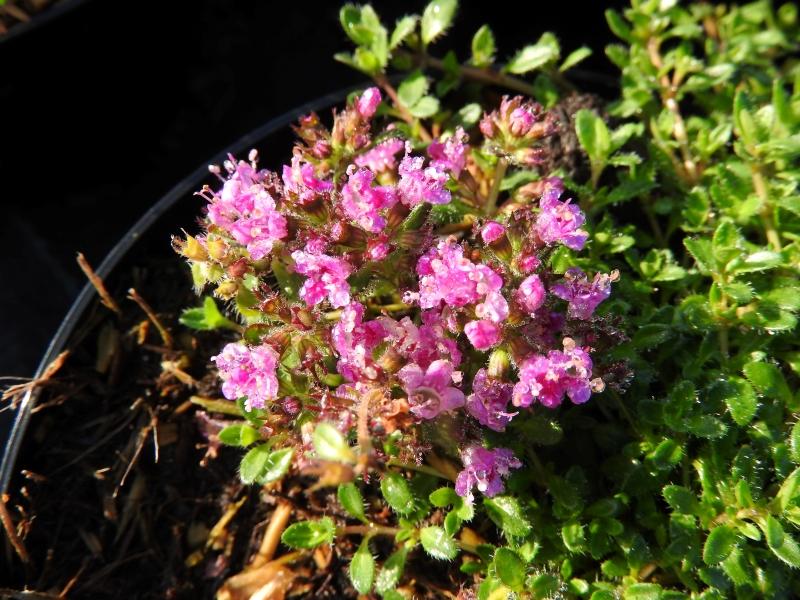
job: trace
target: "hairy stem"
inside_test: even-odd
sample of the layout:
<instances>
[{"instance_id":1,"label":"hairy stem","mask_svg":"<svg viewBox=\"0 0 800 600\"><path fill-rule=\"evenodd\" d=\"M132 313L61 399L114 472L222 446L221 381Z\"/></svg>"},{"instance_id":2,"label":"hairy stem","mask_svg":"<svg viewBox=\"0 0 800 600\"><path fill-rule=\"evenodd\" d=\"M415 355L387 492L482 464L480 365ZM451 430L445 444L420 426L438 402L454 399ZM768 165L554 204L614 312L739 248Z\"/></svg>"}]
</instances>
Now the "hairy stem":
<instances>
[{"instance_id":1,"label":"hairy stem","mask_svg":"<svg viewBox=\"0 0 800 600\"><path fill-rule=\"evenodd\" d=\"M409 463L405 463L393 458L387 462L387 466L395 467L418 472L434 476L443 479L452 481L452 478L438 470L426 465L417 465Z\"/></svg>"},{"instance_id":2,"label":"hairy stem","mask_svg":"<svg viewBox=\"0 0 800 600\"><path fill-rule=\"evenodd\" d=\"M500 158L497 163L491 189L490 189L484 209L485 215L490 215L494 213L496 209L497 200L499 193L501 184L508 167L508 163L506 159Z\"/></svg>"},{"instance_id":3,"label":"hairy stem","mask_svg":"<svg viewBox=\"0 0 800 600\"><path fill-rule=\"evenodd\" d=\"M779 233L775 226L773 212L771 204L769 200L769 190L767 181L760 165L756 163L751 163L751 174L753 186L756 193L762 204L760 212L760 216L765 232L766 239L773 250L778 251L782 250L782 245Z\"/></svg>"}]
</instances>

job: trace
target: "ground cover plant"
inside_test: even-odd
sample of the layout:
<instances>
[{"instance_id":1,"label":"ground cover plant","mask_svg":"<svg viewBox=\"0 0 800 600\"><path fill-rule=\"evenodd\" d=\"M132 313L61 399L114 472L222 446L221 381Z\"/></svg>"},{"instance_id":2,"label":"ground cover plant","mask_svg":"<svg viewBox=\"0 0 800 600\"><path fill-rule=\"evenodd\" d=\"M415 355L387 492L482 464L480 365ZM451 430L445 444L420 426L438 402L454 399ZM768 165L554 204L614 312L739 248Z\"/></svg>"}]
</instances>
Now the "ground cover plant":
<instances>
[{"instance_id":1,"label":"ground cover plant","mask_svg":"<svg viewBox=\"0 0 800 600\"><path fill-rule=\"evenodd\" d=\"M332 115L307 115L296 125L297 144L278 173L264 168L256 151L210 168L219 181L197 192L206 206L201 223L174 241L204 299L180 318L204 343L220 345L207 368L221 397L196 397L212 463L217 452L239 452L238 478L274 508L252 559L220 587L218 598L318 596L343 563L349 580L342 594L386 597L663 599L682 598L791 598L799 595L800 453L797 326L800 217L800 79L797 7L761 1L738 6L634 0L624 12L607 11L608 25L619 40L604 51L619 72L619 89L610 97L597 96L575 70L597 48L562 49L551 32L502 61L489 24L476 31L468 57L435 52L457 15L456 1L438 0L387 28L371 6L344 5L341 24L354 48L335 57L375 80ZM303 564L328 577L317 589L301 573ZM189 563L223 557L232 554L222 543Z\"/></svg>"}]
</instances>

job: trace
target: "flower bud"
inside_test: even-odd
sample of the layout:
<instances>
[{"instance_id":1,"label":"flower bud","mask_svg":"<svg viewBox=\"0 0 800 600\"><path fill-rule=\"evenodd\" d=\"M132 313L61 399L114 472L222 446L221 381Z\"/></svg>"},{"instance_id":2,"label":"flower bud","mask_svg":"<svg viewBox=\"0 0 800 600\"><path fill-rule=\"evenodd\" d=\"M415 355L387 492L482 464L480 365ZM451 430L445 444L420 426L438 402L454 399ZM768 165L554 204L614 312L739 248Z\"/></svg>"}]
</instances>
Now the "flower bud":
<instances>
[{"instance_id":1,"label":"flower bud","mask_svg":"<svg viewBox=\"0 0 800 600\"><path fill-rule=\"evenodd\" d=\"M209 255L214 261L223 261L227 253L227 244L222 238L214 238L212 239L208 239L206 243L206 247Z\"/></svg>"},{"instance_id":2,"label":"flower bud","mask_svg":"<svg viewBox=\"0 0 800 600\"><path fill-rule=\"evenodd\" d=\"M187 234L185 241L176 238L174 239L176 249L181 255L191 260L198 261L202 261L207 260L208 256L206 249L197 238Z\"/></svg>"},{"instance_id":3,"label":"flower bud","mask_svg":"<svg viewBox=\"0 0 800 600\"><path fill-rule=\"evenodd\" d=\"M530 111L523 107L520 107L513 110L509 118L509 129L513 136L524 137L531 129L534 123L534 117Z\"/></svg>"},{"instance_id":4,"label":"flower bud","mask_svg":"<svg viewBox=\"0 0 800 600\"><path fill-rule=\"evenodd\" d=\"M248 264L245 258L240 258L227 267L227 271L230 277L237 279L243 277L248 270Z\"/></svg>"},{"instance_id":5,"label":"flower bud","mask_svg":"<svg viewBox=\"0 0 800 600\"><path fill-rule=\"evenodd\" d=\"M484 115L480 122L479 127L482 134L487 138L493 138L496 132L493 119L491 115Z\"/></svg>"},{"instance_id":6,"label":"flower bud","mask_svg":"<svg viewBox=\"0 0 800 600\"><path fill-rule=\"evenodd\" d=\"M216 289L214 293L218 297L222 299L231 299L237 295L238 291L238 282L231 280L227 280L220 284Z\"/></svg>"},{"instance_id":7,"label":"flower bud","mask_svg":"<svg viewBox=\"0 0 800 600\"><path fill-rule=\"evenodd\" d=\"M507 351L501 348L494 349L489 358L487 373L490 378L503 380L505 379L510 370L510 359Z\"/></svg>"},{"instance_id":8,"label":"flower bud","mask_svg":"<svg viewBox=\"0 0 800 600\"><path fill-rule=\"evenodd\" d=\"M486 244L490 244L497 240L505 234L505 227L501 224L495 221L487 221L481 230L481 237Z\"/></svg>"}]
</instances>

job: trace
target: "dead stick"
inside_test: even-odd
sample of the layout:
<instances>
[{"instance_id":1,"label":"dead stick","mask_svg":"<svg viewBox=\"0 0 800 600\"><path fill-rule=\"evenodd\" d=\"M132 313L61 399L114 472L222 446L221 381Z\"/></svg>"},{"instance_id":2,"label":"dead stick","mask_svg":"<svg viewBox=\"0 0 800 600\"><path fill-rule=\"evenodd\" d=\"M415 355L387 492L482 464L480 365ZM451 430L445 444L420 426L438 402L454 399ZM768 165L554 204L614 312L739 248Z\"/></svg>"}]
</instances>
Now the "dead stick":
<instances>
[{"instance_id":1,"label":"dead stick","mask_svg":"<svg viewBox=\"0 0 800 600\"><path fill-rule=\"evenodd\" d=\"M77 261L80 267L95 289L100 297L102 304L119 315L121 315L121 310L119 306L109 293L102 280L91 267L83 254L79 252L77 255Z\"/></svg>"},{"instance_id":2,"label":"dead stick","mask_svg":"<svg viewBox=\"0 0 800 600\"><path fill-rule=\"evenodd\" d=\"M173 344L172 336L162 323L148 303L141 296L133 287L128 290L128 298L136 302L145 313L157 329L165 346L171 349Z\"/></svg>"},{"instance_id":3,"label":"dead stick","mask_svg":"<svg viewBox=\"0 0 800 600\"><path fill-rule=\"evenodd\" d=\"M7 509L6 504L8 496L4 494L0 499L0 520L2 523L10 542L23 564L28 565L30 562L30 558L22 542L18 536L10 515Z\"/></svg>"},{"instance_id":4,"label":"dead stick","mask_svg":"<svg viewBox=\"0 0 800 600\"><path fill-rule=\"evenodd\" d=\"M279 501L272 516L259 549L249 568L257 568L262 566L272 559L277 549L282 534L287 524L291 514L292 509L292 505L285 501Z\"/></svg>"}]
</instances>

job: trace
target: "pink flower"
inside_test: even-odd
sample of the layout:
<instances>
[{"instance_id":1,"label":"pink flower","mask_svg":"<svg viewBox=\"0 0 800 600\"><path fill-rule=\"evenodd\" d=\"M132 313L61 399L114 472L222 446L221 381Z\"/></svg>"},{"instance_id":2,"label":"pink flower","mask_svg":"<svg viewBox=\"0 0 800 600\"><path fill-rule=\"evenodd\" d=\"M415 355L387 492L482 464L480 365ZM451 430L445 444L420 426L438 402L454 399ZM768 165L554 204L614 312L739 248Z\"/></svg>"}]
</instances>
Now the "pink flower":
<instances>
[{"instance_id":1,"label":"pink flower","mask_svg":"<svg viewBox=\"0 0 800 600\"><path fill-rule=\"evenodd\" d=\"M537 309L541 307L545 299L545 289L538 275L534 274L529 276L521 282L520 286L516 292L514 297L520 307L530 314L533 314Z\"/></svg>"},{"instance_id":2,"label":"pink flower","mask_svg":"<svg viewBox=\"0 0 800 600\"><path fill-rule=\"evenodd\" d=\"M371 261L381 261L391 252L391 245L389 244L388 237L384 234L380 234L370 239L367 242L366 256Z\"/></svg>"},{"instance_id":3,"label":"pink flower","mask_svg":"<svg viewBox=\"0 0 800 600\"><path fill-rule=\"evenodd\" d=\"M466 165L467 154L469 147L466 143L467 137L462 127L459 126L453 135L447 138L443 141L440 139L434 140L429 146L427 152L431 159L431 166L439 168L446 171L450 171L456 180Z\"/></svg>"},{"instance_id":4,"label":"pink flower","mask_svg":"<svg viewBox=\"0 0 800 600\"><path fill-rule=\"evenodd\" d=\"M498 448L490 450L477 445L471 445L462 450L461 456L464 469L458 474L455 485L455 491L461 496L467 498L469 502L473 501L472 487L477 487L486 497L492 497L504 491L503 479L509 475L511 470L519 468L523 465L513 454L512 450L505 448Z\"/></svg>"},{"instance_id":5,"label":"pink flower","mask_svg":"<svg viewBox=\"0 0 800 600\"><path fill-rule=\"evenodd\" d=\"M447 358L455 368L459 365L462 357L455 340L447 337L445 324L439 312L435 310L421 311L422 325L418 327L409 317L404 317L400 322L392 321L391 332L392 347L403 357L425 369L434 361Z\"/></svg>"},{"instance_id":6,"label":"pink flower","mask_svg":"<svg viewBox=\"0 0 800 600\"><path fill-rule=\"evenodd\" d=\"M537 118L532 109L531 105L523 105L514 109L509 116L509 129L513 136L524 137L530 130Z\"/></svg>"},{"instance_id":7,"label":"pink flower","mask_svg":"<svg viewBox=\"0 0 800 600\"><path fill-rule=\"evenodd\" d=\"M398 372L398 376L407 394L411 412L421 419L430 420L442 413L462 407L465 399L462 391L452 385L454 381L460 380L460 372L454 371L453 365L448 360L435 360L424 370L418 365L414 363L407 364Z\"/></svg>"},{"instance_id":8,"label":"pink flower","mask_svg":"<svg viewBox=\"0 0 800 600\"><path fill-rule=\"evenodd\" d=\"M398 164L394 156L404 148L405 143L402 139L394 138L376 145L371 149L360 155L355 158L354 163L359 167L364 167L368 168L375 173L380 173L386 171L394 170Z\"/></svg>"},{"instance_id":9,"label":"pink flower","mask_svg":"<svg viewBox=\"0 0 800 600\"><path fill-rule=\"evenodd\" d=\"M386 220L379 212L384 209L391 208L397 201L394 188L379 186L374 187L371 185L374 175L370 170L363 168L356 171L351 171L347 182L342 189L342 207L347 217L353 220L360 226L367 231L374 233L380 232L386 226Z\"/></svg>"},{"instance_id":10,"label":"pink flower","mask_svg":"<svg viewBox=\"0 0 800 600\"><path fill-rule=\"evenodd\" d=\"M591 283L586 274L579 268L574 267L567 270L562 281L552 287L552 293L558 297L569 302L568 313L569 318L585 320L590 319L597 306L611 295L611 283L616 280L618 273L604 274L596 273Z\"/></svg>"},{"instance_id":11,"label":"pink flower","mask_svg":"<svg viewBox=\"0 0 800 600\"><path fill-rule=\"evenodd\" d=\"M481 351L486 350L498 344L502 336L502 330L499 325L489 320L481 319L482 320L471 321L466 324L464 328L465 334L476 349Z\"/></svg>"},{"instance_id":12,"label":"pink flower","mask_svg":"<svg viewBox=\"0 0 800 600\"><path fill-rule=\"evenodd\" d=\"M522 255L517 258L517 265L520 271L525 274L530 273L540 266L541 262L537 256L533 254L525 254L527 255Z\"/></svg>"},{"instance_id":13,"label":"pink flower","mask_svg":"<svg viewBox=\"0 0 800 600\"><path fill-rule=\"evenodd\" d=\"M299 154L295 154L292 159L291 166L284 165L282 177L286 191L296 196L299 202L303 204L310 203L321 194L329 192L333 190L333 184L317 178L312 164L303 161Z\"/></svg>"},{"instance_id":14,"label":"pink flower","mask_svg":"<svg viewBox=\"0 0 800 600\"><path fill-rule=\"evenodd\" d=\"M579 227L585 222L585 216L577 205L570 204L570 200L563 202L557 200L563 191L563 182L558 178L551 178L545 191L540 201L540 212L534 225L534 229L539 238L547 245L561 243L574 250L582 250L589 233Z\"/></svg>"},{"instance_id":15,"label":"pink flower","mask_svg":"<svg viewBox=\"0 0 800 600\"><path fill-rule=\"evenodd\" d=\"M495 221L488 221L481 230L481 237L486 244L490 244L497 240L505 234L505 227L501 224Z\"/></svg>"},{"instance_id":16,"label":"pink flower","mask_svg":"<svg viewBox=\"0 0 800 600\"><path fill-rule=\"evenodd\" d=\"M473 381L473 392L466 398L466 410L483 425L495 431L502 432L510 421L517 413L506 412L508 405L511 400L513 388L512 384L489 378L485 369L480 369L476 374Z\"/></svg>"},{"instance_id":17,"label":"pink flower","mask_svg":"<svg viewBox=\"0 0 800 600\"><path fill-rule=\"evenodd\" d=\"M224 396L230 400L245 398L245 405L248 411L257 408L265 408L268 402L277 398L279 385L276 375L276 370L279 358L277 352L268 344L252 347L239 343L230 343L225 346L220 354L211 358L219 370L219 376L223 380L222 391Z\"/></svg>"},{"instance_id":18,"label":"pink flower","mask_svg":"<svg viewBox=\"0 0 800 600\"><path fill-rule=\"evenodd\" d=\"M308 306L314 306L327 297L332 307L344 307L350 302L350 288L346 278L352 273L352 267L346 260L324 254L316 243L309 242L304 252L299 250L292 253L296 272L308 276L300 291L300 296Z\"/></svg>"},{"instance_id":19,"label":"pink flower","mask_svg":"<svg viewBox=\"0 0 800 600\"><path fill-rule=\"evenodd\" d=\"M263 184L268 172L264 170L258 171L250 164L243 161L236 162L231 155L225 165L230 173L220 192L212 196L208 208L208 217L210 222L228 232L236 241L245 246L253 259L258 260L270 253L276 241L287 236L287 222L285 217L277 211L275 201L265 188Z\"/></svg>"},{"instance_id":20,"label":"pink flower","mask_svg":"<svg viewBox=\"0 0 800 600\"><path fill-rule=\"evenodd\" d=\"M441 166L432 164L424 169L424 158L407 155L402 160L399 167L400 179L397 186L400 201L407 206L413 207L423 202L434 204L448 204L451 200L451 193L445 187L449 177Z\"/></svg>"},{"instance_id":21,"label":"pink flower","mask_svg":"<svg viewBox=\"0 0 800 600\"><path fill-rule=\"evenodd\" d=\"M362 304L353 302L342 309L340 319L334 326L331 333L334 348L340 358L337 365L338 372L350 382L378 379L379 369L375 364L371 353L386 337L388 332L383 323L379 320L363 322L364 308Z\"/></svg>"},{"instance_id":22,"label":"pink flower","mask_svg":"<svg viewBox=\"0 0 800 600\"><path fill-rule=\"evenodd\" d=\"M377 87L372 87L365 90L363 94L356 100L356 111L365 119L369 119L374 115L381 100L381 93Z\"/></svg>"},{"instance_id":23,"label":"pink flower","mask_svg":"<svg viewBox=\"0 0 800 600\"><path fill-rule=\"evenodd\" d=\"M508 304L502 294L497 291L492 290L487 292L483 303L476 305L475 310L477 316L482 319L487 319L493 323L500 323L508 317L509 313L509 309Z\"/></svg>"},{"instance_id":24,"label":"pink flower","mask_svg":"<svg viewBox=\"0 0 800 600\"><path fill-rule=\"evenodd\" d=\"M593 389L599 389L600 381L590 381L593 365L589 354L581 348L575 346L571 338L564 338L564 351L549 351L547 356L535 355L524 360L520 366L519 381L514 387L513 396L513 405L526 407L537 401L547 408L554 408L560 405L566 394L574 404L585 403L589 398Z\"/></svg>"}]
</instances>

